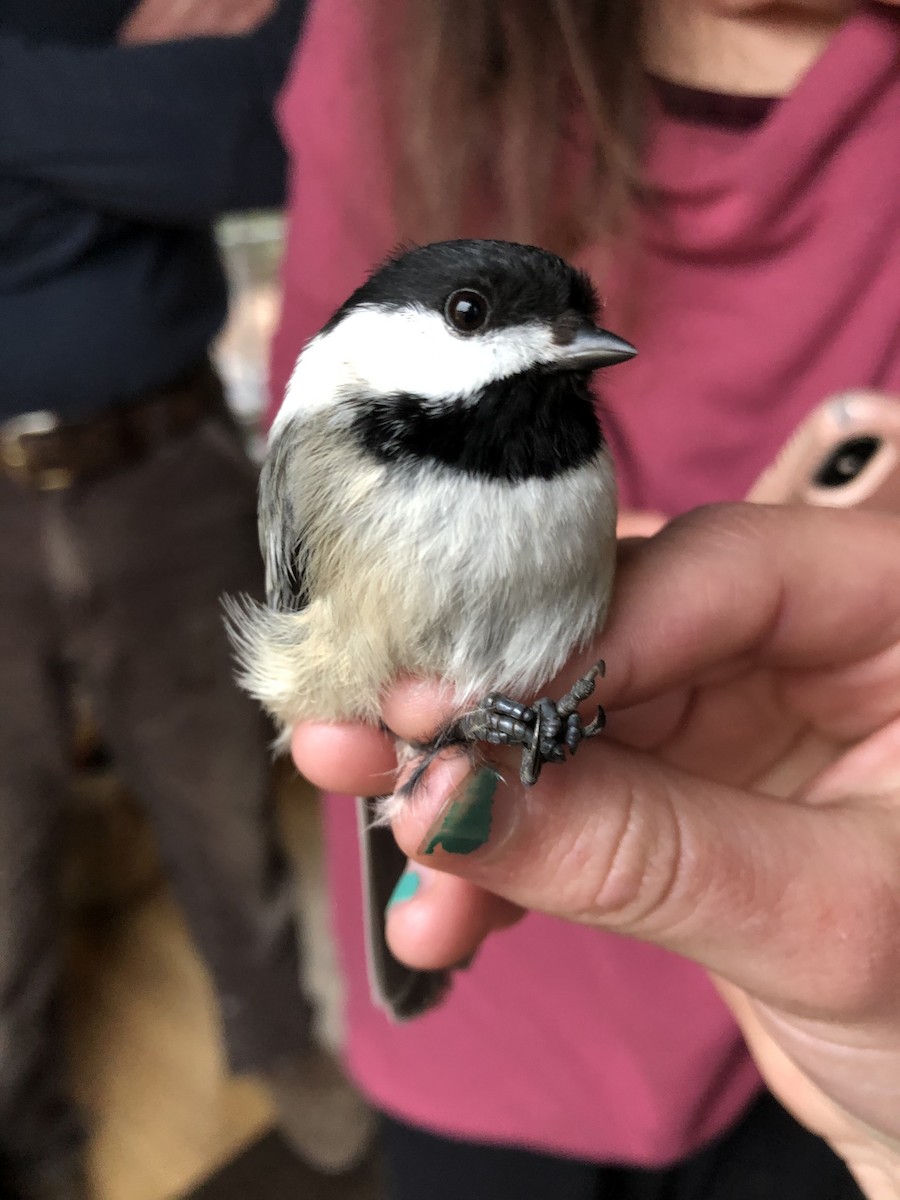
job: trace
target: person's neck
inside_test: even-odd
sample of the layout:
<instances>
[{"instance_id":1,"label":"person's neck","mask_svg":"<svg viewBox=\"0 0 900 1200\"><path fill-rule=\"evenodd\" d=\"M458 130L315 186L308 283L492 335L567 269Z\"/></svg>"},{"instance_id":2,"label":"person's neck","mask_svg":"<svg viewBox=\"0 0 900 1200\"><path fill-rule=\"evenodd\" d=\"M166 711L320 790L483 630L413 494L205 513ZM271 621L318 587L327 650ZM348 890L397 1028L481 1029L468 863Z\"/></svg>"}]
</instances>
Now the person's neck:
<instances>
[{"instance_id":1,"label":"person's neck","mask_svg":"<svg viewBox=\"0 0 900 1200\"><path fill-rule=\"evenodd\" d=\"M780 3L763 0L649 0L645 7L644 60L648 71L665 79L699 89L741 95L780 96L786 94L821 55L831 37L858 5L854 0L796 0Z\"/></svg>"}]
</instances>

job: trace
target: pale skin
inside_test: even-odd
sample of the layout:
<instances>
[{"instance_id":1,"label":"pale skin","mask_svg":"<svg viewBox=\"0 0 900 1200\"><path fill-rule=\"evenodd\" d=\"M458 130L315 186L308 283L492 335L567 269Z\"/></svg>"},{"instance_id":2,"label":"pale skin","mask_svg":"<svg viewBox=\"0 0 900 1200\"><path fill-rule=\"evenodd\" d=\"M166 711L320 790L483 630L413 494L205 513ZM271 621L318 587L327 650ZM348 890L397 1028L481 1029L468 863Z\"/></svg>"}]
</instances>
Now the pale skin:
<instances>
[{"instance_id":1,"label":"pale skin","mask_svg":"<svg viewBox=\"0 0 900 1200\"><path fill-rule=\"evenodd\" d=\"M656 74L690 86L733 94L774 96L786 94L819 57L842 22L859 6L856 0L649 0L645 9L644 60ZM895 6L900 0L885 0Z\"/></svg>"},{"instance_id":2,"label":"pale skin","mask_svg":"<svg viewBox=\"0 0 900 1200\"><path fill-rule=\"evenodd\" d=\"M547 770L527 796L517 782L514 756L496 758L508 782L498 791L491 840L476 854L416 856L427 831L470 768L458 755L435 765L417 802L396 822L395 835L424 879L414 899L391 910L387 935L395 955L414 967L444 967L464 960L488 936L532 909L656 942L707 968L731 1009L768 1084L799 1120L827 1139L848 1164L870 1200L900 1197L900 517L736 506L682 517L650 541L626 541L612 617L597 648L572 663L547 693L558 695L600 650L609 665L602 696L611 714L608 736L586 744L566 767ZM764 3L751 0L655 0L645 23L645 61L655 73L689 85L737 94L784 95L810 68L855 5L851 0ZM385 792L397 777L393 740L370 728L306 724L295 730L294 757L301 771L323 788L352 794ZM384 695L385 725L405 739L426 739L452 709L452 697L432 683L407 680ZM664 524L662 514L626 513L619 534L643 539Z\"/></svg>"}]
</instances>

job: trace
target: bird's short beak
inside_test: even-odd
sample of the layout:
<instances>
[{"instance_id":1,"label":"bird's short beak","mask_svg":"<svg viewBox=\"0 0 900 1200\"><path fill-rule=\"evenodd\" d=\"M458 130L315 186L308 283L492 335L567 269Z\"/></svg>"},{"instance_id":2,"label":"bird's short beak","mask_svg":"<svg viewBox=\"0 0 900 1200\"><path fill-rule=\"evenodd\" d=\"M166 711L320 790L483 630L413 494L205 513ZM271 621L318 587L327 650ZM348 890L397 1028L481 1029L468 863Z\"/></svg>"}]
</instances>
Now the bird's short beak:
<instances>
[{"instance_id":1,"label":"bird's short beak","mask_svg":"<svg viewBox=\"0 0 900 1200\"><path fill-rule=\"evenodd\" d=\"M578 331L570 342L559 345L554 356L554 365L565 370L582 370L587 371L609 366L631 359L637 354L636 348L625 340L605 330L598 328L590 327Z\"/></svg>"}]
</instances>

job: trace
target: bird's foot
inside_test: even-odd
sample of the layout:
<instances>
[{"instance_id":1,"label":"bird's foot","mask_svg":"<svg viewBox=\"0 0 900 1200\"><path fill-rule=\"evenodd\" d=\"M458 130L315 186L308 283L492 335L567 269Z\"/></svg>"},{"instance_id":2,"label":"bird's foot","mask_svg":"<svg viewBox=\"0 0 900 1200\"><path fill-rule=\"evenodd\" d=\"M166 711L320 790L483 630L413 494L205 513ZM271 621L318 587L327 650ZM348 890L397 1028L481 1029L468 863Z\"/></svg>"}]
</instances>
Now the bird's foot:
<instances>
[{"instance_id":1,"label":"bird's foot","mask_svg":"<svg viewBox=\"0 0 900 1200\"><path fill-rule=\"evenodd\" d=\"M527 706L502 695L490 695L477 709L461 718L457 723L460 736L466 741L475 740L497 744L523 747L519 778L526 787L535 784L545 763L564 761L567 753L574 755L582 741L600 733L605 726L605 713L601 706L593 718L586 726L577 710L579 705L593 693L596 679L605 673L602 659L557 702L546 696Z\"/></svg>"},{"instance_id":2,"label":"bird's foot","mask_svg":"<svg viewBox=\"0 0 900 1200\"><path fill-rule=\"evenodd\" d=\"M536 784L544 763L565 761L566 752L573 756L583 740L594 737L604 729L606 721L604 709L599 706L593 719L586 725L578 712L578 706L594 692L596 679L604 675L604 663L600 659L558 702L546 697L527 705L500 694L491 694L478 706L453 722L427 747L420 747L425 753L402 790L411 795L433 760L446 746L469 745L480 742L494 745L521 746L520 780L526 787Z\"/></svg>"}]
</instances>

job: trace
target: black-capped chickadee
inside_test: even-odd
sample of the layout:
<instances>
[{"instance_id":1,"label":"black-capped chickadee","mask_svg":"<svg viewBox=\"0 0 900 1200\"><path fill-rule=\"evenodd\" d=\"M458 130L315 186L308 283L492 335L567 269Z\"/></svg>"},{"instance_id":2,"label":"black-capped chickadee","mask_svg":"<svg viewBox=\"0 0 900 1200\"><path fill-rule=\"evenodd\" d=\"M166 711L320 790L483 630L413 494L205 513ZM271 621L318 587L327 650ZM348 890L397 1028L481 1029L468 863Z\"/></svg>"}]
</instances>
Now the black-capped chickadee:
<instances>
[{"instance_id":1,"label":"black-capped chickadee","mask_svg":"<svg viewBox=\"0 0 900 1200\"><path fill-rule=\"evenodd\" d=\"M392 798L363 804L363 846L369 896L369 950L375 996L397 1016L410 1016L437 1001L447 982L440 972L409 972L389 956L383 937L382 907L403 863L386 831L370 827L395 815L438 748L454 742L522 745L522 781L533 784L544 762L558 761L603 727L603 709L584 727L576 707L591 694L600 663L560 701L521 702L556 675L575 650L587 644L602 626L610 599L615 563L616 492L614 473L589 387L592 371L633 357L634 347L596 325L598 301L588 277L542 249L498 241L458 240L419 247L388 260L355 292L302 351L273 426L259 488L259 526L268 587L265 605L243 600L226 605L242 683L285 731L300 719L377 719L383 687L401 674L437 677L453 683L461 715L427 747L400 747L419 762L405 788Z\"/></svg>"},{"instance_id":2,"label":"black-capped chickadee","mask_svg":"<svg viewBox=\"0 0 900 1200\"><path fill-rule=\"evenodd\" d=\"M496 241L456 241L418 247L391 259L352 295L301 353L273 428L260 482L259 525L267 579L267 603L231 605L229 616L243 685L285 729L301 719L376 719L383 686L401 673L442 678L454 684L463 715L438 741L482 741L523 745L522 780L533 783L544 761L557 761L600 727L603 715L583 729L575 707L593 691L594 671L560 701L527 705L509 697L530 696L594 636L608 611L615 561L616 494L613 468L588 385L593 370L633 357L633 346L595 325L598 303L589 279L557 256L534 247Z\"/></svg>"}]
</instances>

